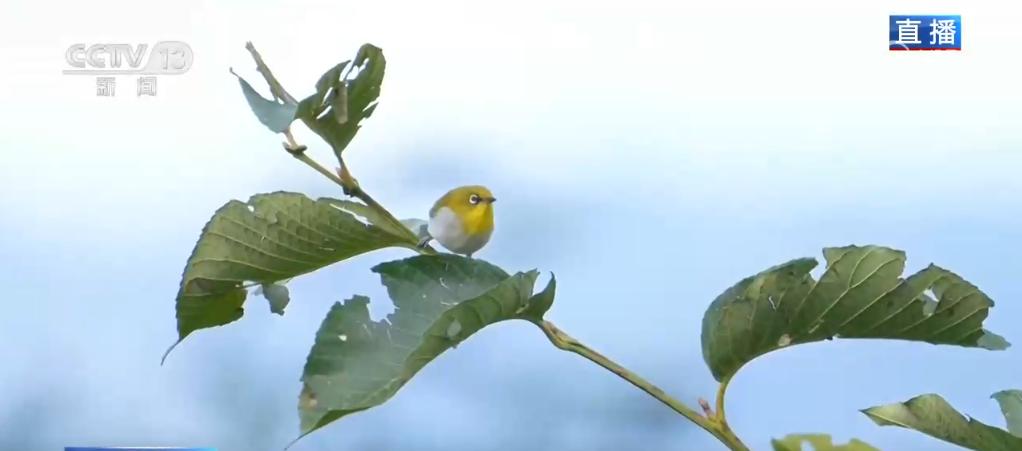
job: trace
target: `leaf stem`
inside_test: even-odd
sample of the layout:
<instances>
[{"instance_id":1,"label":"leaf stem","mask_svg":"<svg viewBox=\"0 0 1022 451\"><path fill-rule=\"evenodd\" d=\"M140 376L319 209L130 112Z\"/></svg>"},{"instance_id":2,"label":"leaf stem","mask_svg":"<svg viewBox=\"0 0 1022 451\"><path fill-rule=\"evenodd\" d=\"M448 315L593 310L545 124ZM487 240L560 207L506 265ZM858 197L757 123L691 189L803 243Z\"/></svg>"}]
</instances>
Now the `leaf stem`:
<instances>
[{"instance_id":1,"label":"leaf stem","mask_svg":"<svg viewBox=\"0 0 1022 451\"><path fill-rule=\"evenodd\" d=\"M271 93L275 99L282 100L291 104L297 104L296 99L288 93L271 72L259 53L255 48L251 41L245 43L248 50L255 62L257 71L259 71L270 87Z\"/></svg>"},{"instance_id":2,"label":"leaf stem","mask_svg":"<svg viewBox=\"0 0 1022 451\"><path fill-rule=\"evenodd\" d=\"M723 436L739 440L731 429L727 421L725 411L725 395L731 378L725 378L719 385L716 397L716 411L711 419L718 427Z\"/></svg>"},{"instance_id":3,"label":"leaf stem","mask_svg":"<svg viewBox=\"0 0 1022 451\"><path fill-rule=\"evenodd\" d=\"M725 395L730 381L729 377L721 381L716 396L716 411L715 416L718 420L726 423L725 408Z\"/></svg>"},{"instance_id":4,"label":"leaf stem","mask_svg":"<svg viewBox=\"0 0 1022 451\"><path fill-rule=\"evenodd\" d=\"M293 145L293 138L289 138L292 142L287 143L295 147L286 148L295 158L318 172L341 187L346 195L358 198L369 207L375 210L396 230L406 231L405 236L411 243L417 244L418 239L413 233L384 207L366 192L350 177L342 177L323 166L304 153L304 146L297 146ZM419 252L425 254L436 254L435 250L427 245L421 248L415 247ZM300 149L295 152L291 149ZM341 169L342 175L345 170Z\"/></svg>"},{"instance_id":5,"label":"leaf stem","mask_svg":"<svg viewBox=\"0 0 1022 451\"><path fill-rule=\"evenodd\" d=\"M392 226L404 232L406 238L416 245L418 244L418 237L385 208L366 192L364 191L358 183L350 174L345 163L342 159L338 177L331 177L332 180L336 180L340 185L345 194L358 198L368 206L378 212L386 221L390 222ZM429 254L436 254L436 251L428 245L419 248L420 253Z\"/></svg>"},{"instance_id":6,"label":"leaf stem","mask_svg":"<svg viewBox=\"0 0 1022 451\"><path fill-rule=\"evenodd\" d=\"M642 390L711 434L733 451L748 451L748 447L732 432L723 419L722 410L719 406L717 416L709 418L701 415L696 411L674 398L668 395L660 388L580 342L562 331L550 321L533 321L544 333L553 345L560 349L577 354L597 364ZM722 396L718 395L718 400L722 400Z\"/></svg>"}]
</instances>

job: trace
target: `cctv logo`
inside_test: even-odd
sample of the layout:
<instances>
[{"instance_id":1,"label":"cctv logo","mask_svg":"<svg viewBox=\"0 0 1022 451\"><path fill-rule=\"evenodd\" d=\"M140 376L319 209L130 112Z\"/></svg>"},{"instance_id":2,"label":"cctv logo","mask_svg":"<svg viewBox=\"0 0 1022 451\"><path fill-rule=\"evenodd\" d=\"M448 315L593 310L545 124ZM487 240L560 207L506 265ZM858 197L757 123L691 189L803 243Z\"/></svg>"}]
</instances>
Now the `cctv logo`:
<instances>
[{"instance_id":1,"label":"cctv logo","mask_svg":"<svg viewBox=\"0 0 1022 451\"><path fill-rule=\"evenodd\" d=\"M194 58L193 52L188 44L180 41L159 41L150 49L147 44L98 44L88 45L81 43L70 45L65 54L66 62L72 68L63 70L63 74L109 75L126 74L157 75L175 75L187 72L191 66Z\"/></svg>"}]
</instances>

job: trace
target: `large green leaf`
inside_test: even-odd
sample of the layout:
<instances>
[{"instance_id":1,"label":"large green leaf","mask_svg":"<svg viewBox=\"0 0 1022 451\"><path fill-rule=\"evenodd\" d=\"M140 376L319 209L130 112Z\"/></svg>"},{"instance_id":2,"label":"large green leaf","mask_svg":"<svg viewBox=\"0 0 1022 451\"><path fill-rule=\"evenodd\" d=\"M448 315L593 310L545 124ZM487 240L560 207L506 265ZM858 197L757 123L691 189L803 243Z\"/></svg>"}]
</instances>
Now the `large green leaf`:
<instances>
[{"instance_id":1,"label":"large green leaf","mask_svg":"<svg viewBox=\"0 0 1022 451\"><path fill-rule=\"evenodd\" d=\"M499 268L480 260L445 254L411 258L377 265L372 271L379 273L396 309L385 320L375 321L370 318L367 297L357 296L333 306L320 328L304 369L302 391L298 402L303 435L346 415L379 405L391 397L427 363L487 325L514 318L538 320L549 307L554 295L553 279L539 294L532 294L537 272L532 271L511 276Z\"/></svg>"},{"instance_id":2,"label":"large green leaf","mask_svg":"<svg viewBox=\"0 0 1022 451\"><path fill-rule=\"evenodd\" d=\"M970 449L981 451L1015 451L1022 450L1022 439L1002 430L964 416L958 412L940 396L935 394L926 394L911 399L905 402L872 407L861 411L879 425L884 426L892 425L915 430L939 439Z\"/></svg>"},{"instance_id":3,"label":"large green leaf","mask_svg":"<svg viewBox=\"0 0 1022 451\"><path fill-rule=\"evenodd\" d=\"M248 286L265 285L298 276L363 253L391 246L413 247L417 244L410 233L400 236L359 220L350 213L335 206L336 199L313 200L298 193L277 192L255 195L247 202L232 200L217 210L205 227L185 267L176 301L179 341L195 330L227 324L241 318ZM270 307L283 309L278 301ZM282 293L274 293L268 298L279 297Z\"/></svg>"},{"instance_id":4,"label":"large green leaf","mask_svg":"<svg viewBox=\"0 0 1022 451\"><path fill-rule=\"evenodd\" d=\"M741 366L758 356L786 346L835 338L888 338L1000 350L1009 346L1005 339L982 328L982 324L994 302L981 291L954 273L931 264L922 270L905 278L900 277L905 265L905 254L900 251L878 246L824 248L827 266L818 283L809 273L818 263L810 258L798 259L766 270L739 282L714 300L704 316L702 332L703 355L715 378L720 381L730 378Z\"/></svg>"},{"instance_id":5,"label":"large green leaf","mask_svg":"<svg viewBox=\"0 0 1022 451\"><path fill-rule=\"evenodd\" d=\"M811 450L820 451L879 451L878 449L856 439L852 439L848 444L842 445L835 445L831 436L824 434L791 434L781 439L774 439L771 441L774 451L803 451L802 444L807 443L811 445Z\"/></svg>"},{"instance_id":6,"label":"large green leaf","mask_svg":"<svg viewBox=\"0 0 1022 451\"><path fill-rule=\"evenodd\" d=\"M360 128L361 121L371 116L376 107L385 70L386 62L381 49L370 44L363 44L353 62L346 61L338 64L323 74L316 84L316 92L299 102L296 115L311 129L331 145L338 158Z\"/></svg>"}]
</instances>

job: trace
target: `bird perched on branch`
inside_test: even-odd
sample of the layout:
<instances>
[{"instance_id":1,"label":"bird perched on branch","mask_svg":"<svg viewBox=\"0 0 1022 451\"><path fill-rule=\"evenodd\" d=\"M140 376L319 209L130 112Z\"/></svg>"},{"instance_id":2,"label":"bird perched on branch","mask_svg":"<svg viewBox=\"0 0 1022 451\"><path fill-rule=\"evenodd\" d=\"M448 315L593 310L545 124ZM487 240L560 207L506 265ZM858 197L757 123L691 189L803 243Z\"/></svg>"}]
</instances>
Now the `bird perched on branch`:
<instances>
[{"instance_id":1,"label":"bird perched on branch","mask_svg":"<svg viewBox=\"0 0 1022 451\"><path fill-rule=\"evenodd\" d=\"M471 185L452 189L437 200L430 210L427 231L428 235L418 244L424 246L434 239L451 252L465 255L469 258L489 241L494 228L493 203L497 200L485 186Z\"/></svg>"}]
</instances>

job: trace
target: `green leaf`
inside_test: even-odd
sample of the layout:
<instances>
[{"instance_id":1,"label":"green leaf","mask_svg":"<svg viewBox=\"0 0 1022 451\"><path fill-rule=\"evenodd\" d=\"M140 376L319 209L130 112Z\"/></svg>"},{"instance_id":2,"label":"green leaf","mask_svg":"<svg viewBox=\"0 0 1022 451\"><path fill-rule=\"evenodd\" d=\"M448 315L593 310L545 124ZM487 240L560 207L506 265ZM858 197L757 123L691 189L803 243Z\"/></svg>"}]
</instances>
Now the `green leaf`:
<instances>
[{"instance_id":1,"label":"green leaf","mask_svg":"<svg viewBox=\"0 0 1022 451\"><path fill-rule=\"evenodd\" d=\"M856 439L852 439L848 444L842 445L835 445L830 435L822 434L791 434L781 439L774 439L771 441L774 451L802 451L803 442L811 444L811 450L820 451L878 451L880 450Z\"/></svg>"},{"instance_id":2,"label":"green leaf","mask_svg":"<svg viewBox=\"0 0 1022 451\"><path fill-rule=\"evenodd\" d=\"M348 200L342 200L330 199L331 204L340 209L362 218L371 224L383 229L396 236L402 236L410 242L417 242L420 238L414 231L406 227L398 227L388 220L378 211L362 203Z\"/></svg>"},{"instance_id":3,"label":"green leaf","mask_svg":"<svg viewBox=\"0 0 1022 451\"><path fill-rule=\"evenodd\" d=\"M232 322L242 317L247 285L267 285L313 271L360 254L391 246L415 247L415 241L361 221L349 213L334 206L335 199L314 200L297 193L278 192L255 195L247 202L233 200L219 208L204 228L184 270L176 302L179 342L195 330L217 326Z\"/></svg>"},{"instance_id":4,"label":"green leaf","mask_svg":"<svg viewBox=\"0 0 1022 451\"><path fill-rule=\"evenodd\" d=\"M296 116L298 105L292 103L275 101L267 99L258 94L248 82L236 74L232 69L231 73L236 76L241 86L244 95L251 109L255 114L261 123L275 133L280 133L287 129L294 120Z\"/></svg>"},{"instance_id":5,"label":"green leaf","mask_svg":"<svg viewBox=\"0 0 1022 451\"><path fill-rule=\"evenodd\" d=\"M769 269L740 281L715 299L704 316L702 332L703 356L717 381L727 380L743 365L758 356L791 345L837 338L888 338L998 350L1007 348L1008 344L1002 337L982 329L982 324L994 302L981 291L951 271L932 265L905 278L900 277L905 265L904 252L877 246L824 248L827 268L817 283L809 273L818 263L810 258L797 259Z\"/></svg>"},{"instance_id":6,"label":"green leaf","mask_svg":"<svg viewBox=\"0 0 1022 451\"><path fill-rule=\"evenodd\" d=\"M379 274L395 306L395 311L384 320L375 321L370 318L367 297L357 296L334 305L319 329L304 370L302 391L299 400L302 436L346 415L379 405L391 397L423 367L449 348L453 347L487 325L510 319L526 319L525 312L539 313L531 303L539 299L548 305L553 296L553 281L539 295L531 295L538 272L532 271L511 276L499 268L483 261L449 254L416 257L380 264L372 269Z\"/></svg>"},{"instance_id":7,"label":"green leaf","mask_svg":"<svg viewBox=\"0 0 1022 451\"><path fill-rule=\"evenodd\" d=\"M981 451L1016 451L1022 449L1022 439L1002 430L985 424L974 419L968 418L958 412L937 394L926 394L911 399L905 402L872 407L861 411L882 427L890 425L915 430L936 438L970 449Z\"/></svg>"},{"instance_id":8,"label":"green leaf","mask_svg":"<svg viewBox=\"0 0 1022 451\"><path fill-rule=\"evenodd\" d=\"M1005 390L994 393L991 397L997 401L1006 420L1008 430L1013 436L1022 437L1022 391L1015 389Z\"/></svg>"},{"instance_id":9,"label":"green leaf","mask_svg":"<svg viewBox=\"0 0 1022 451\"><path fill-rule=\"evenodd\" d=\"M541 321L546 313L552 305L555 296L556 286L556 278L551 274L551 278L546 287L541 292L537 293L528 301L528 305L520 316L531 321L536 322Z\"/></svg>"},{"instance_id":10,"label":"green leaf","mask_svg":"<svg viewBox=\"0 0 1022 451\"><path fill-rule=\"evenodd\" d=\"M322 75L316 84L316 92L308 97L299 102L296 117L303 118L317 118L328 108L333 104L332 99L328 99L328 95L332 96L335 87L344 85L342 75L350 63L350 59L337 64Z\"/></svg>"},{"instance_id":11,"label":"green leaf","mask_svg":"<svg viewBox=\"0 0 1022 451\"><path fill-rule=\"evenodd\" d=\"M315 93L299 102L296 115L311 129L330 144L338 158L361 127L361 122L371 116L376 107L385 70L386 62L381 49L370 44L364 44L360 49L353 63L346 61L338 64L323 74L317 83Z\"/></svg>"}]
</instances>

